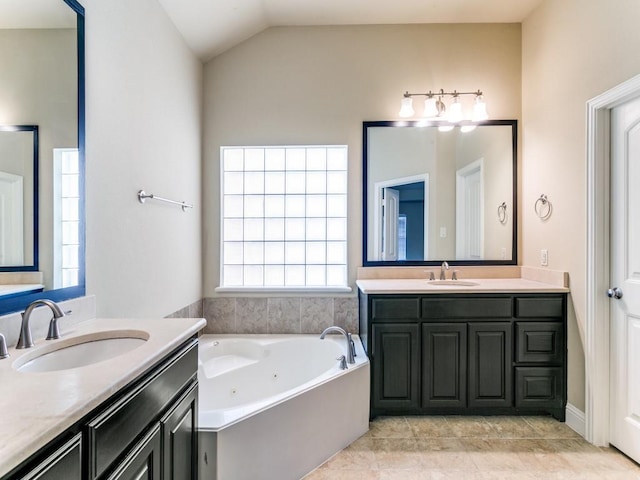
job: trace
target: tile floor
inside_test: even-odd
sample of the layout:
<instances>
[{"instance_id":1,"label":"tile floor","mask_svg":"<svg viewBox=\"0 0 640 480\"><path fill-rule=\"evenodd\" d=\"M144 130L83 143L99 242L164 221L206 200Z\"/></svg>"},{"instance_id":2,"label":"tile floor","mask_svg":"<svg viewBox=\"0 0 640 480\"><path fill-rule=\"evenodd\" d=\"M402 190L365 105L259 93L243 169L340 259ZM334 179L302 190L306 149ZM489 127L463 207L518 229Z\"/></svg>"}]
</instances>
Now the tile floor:
<instances>
[{"instance_id":1,"label":"tile floor","mask_svg":"<svg viewBox=\"0 0 640 480\"><path fill-rule=\"evenodd\" d=\"M590 444L564 424L549 417L497 417L429 416L425 417L380 417L371 422L370 431L306 476L304 480L404 480L459 479L469 480L572 479L614 480L640 479L640 466L613 448L599 448Z\"/></svg>"}]
</instances>

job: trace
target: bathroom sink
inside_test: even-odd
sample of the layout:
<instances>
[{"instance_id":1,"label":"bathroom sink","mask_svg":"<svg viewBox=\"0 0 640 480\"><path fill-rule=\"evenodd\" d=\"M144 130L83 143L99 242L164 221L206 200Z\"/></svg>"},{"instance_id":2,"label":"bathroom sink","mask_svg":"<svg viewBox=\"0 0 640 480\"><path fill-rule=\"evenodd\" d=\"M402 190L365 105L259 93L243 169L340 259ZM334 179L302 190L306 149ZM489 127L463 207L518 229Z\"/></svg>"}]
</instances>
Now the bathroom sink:
<instances>
[{"instance_id":1,"label":"bathroom sink","mask_svg":"<svg viewBox=\"0 0 640 480\"><path fill-rule=\"evenodd\" d=\"M150 336L147 332L136 330L120 330L100 332L68 338L64 338L53 344L45 344L34 349L21 357L14 362L13 368L21 372L47 372L71 369L90 365L117 357L131 351L145 343Z\"/></svg>"},{"instance_id":2,"label":"bathroom sink","mask_svg":"<svg viewBox=\"0 0 640 480\"><path fill-rule=\"evenodd\" d=\"M432 280L427 283L432 285L443 286L477 286L480 284L472 281L462 280Z\"/></svg>"}]
</instances>

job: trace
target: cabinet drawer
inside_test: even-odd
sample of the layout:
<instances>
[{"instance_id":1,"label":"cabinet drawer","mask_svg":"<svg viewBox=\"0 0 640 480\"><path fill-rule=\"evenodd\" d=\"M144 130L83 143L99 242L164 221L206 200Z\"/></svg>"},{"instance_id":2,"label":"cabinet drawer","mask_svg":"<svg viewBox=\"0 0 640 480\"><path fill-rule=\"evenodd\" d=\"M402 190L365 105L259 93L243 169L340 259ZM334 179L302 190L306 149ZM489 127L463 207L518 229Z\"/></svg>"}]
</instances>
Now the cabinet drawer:
<instances>
[{"instance_id":1,"label":"cabinet drawer","mask_svg":"<svg viewBox=\"0 0 640 480\"><path fill-rule=\"evenodd\" d=\"M466 297L456 298L449 297L447 298L422 298L422 318L433 319L474 318L512 318L512 300L510 297L502 298L470 298Z\"/></svg>"},{"instance_id":2,"label":"cabinet drawer","mask_svg":"<svg viewBox=\"0 0 640 480\"><path fill-rule=\"evenodd\" d=\"M562 318L564 315L564 299L561 297L548 297L538 296L540 297L522 298L516 298L516 317L525 318L532 318L536 317L541 318Z\"/></svg>"},{"instance_id":3,"label":"cabinet drawer","mask_svg":"<svg viewBox=\"0 0 640 480\"><path fill-rule=\"evenodd\" d=\"M527 362L562 363L564 358L564 325L560 322L516 322L516 362Z\"/></svg>"},{"instance_id":4,"label":"cabinet drawer","mask_svg":"<svg viewBox=\"0 0 640 480\"><path fill-rule=\"evenodd\" d=\"M81 434L77 434L76 436L67 442L41 463L24 476L18 477L22 480L81 480Z\"/></svg>"},{"instance_id":5,"label":"cabinet drawer","mask_svg":"<svg viewBox=\"0 0 640 480\"><path fill-rule=\"evenodd\" d=\"M386 320L395 319L418 319L419 303L419 297L407 298L392 298L372 298L372 318L376 320L382 319Z\"/></svg>"},{"instance_id":6,"label":"cabinet drawer","mask_svg":"<svg viewBox=\"0 0 640 480\"><path fill-rule=\"evenodd\" d=\"M563 369L560 367L516 367L516 371L515 380L516 384L515 393L515 403L517 408L531 407L532 408L562 408L564 405L564 399L565 395L564 388Z\"/></svg>"},{"instance_id":7,"label":"cabinet drawer","mask_svg":"<svg viewBox=\"0 0 640 480\"><path fill-rule=\"evenodd\" d=\"M152 376L139 385L90 422L87 429L89 444L89 478L94 479L101 475L154 420L169 404L172 400L194 376L197 371L197 340L192 340L186 345Z\"/></svg>"}]
</instances>

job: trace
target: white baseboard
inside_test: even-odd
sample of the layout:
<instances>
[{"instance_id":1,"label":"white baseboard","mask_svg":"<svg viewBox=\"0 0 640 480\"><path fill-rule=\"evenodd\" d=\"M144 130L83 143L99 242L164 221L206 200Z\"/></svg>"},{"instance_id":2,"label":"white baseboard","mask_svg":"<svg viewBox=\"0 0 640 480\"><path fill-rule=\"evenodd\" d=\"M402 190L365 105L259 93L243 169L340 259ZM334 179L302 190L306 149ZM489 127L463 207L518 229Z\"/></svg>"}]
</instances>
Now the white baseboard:
<instances>
[{"instance_id":1,"label":"white baseboard","mask_svg":"<svg viewBox=\"0 0 640 480\"><path fill-rule=\"evenodd\" d=\"M567 403L566 408L566 417L565 424L571 428L583 437L585 437L586 430L585 413L581 411L576 407L569 403Z\"/></svg>"}]
</instances>

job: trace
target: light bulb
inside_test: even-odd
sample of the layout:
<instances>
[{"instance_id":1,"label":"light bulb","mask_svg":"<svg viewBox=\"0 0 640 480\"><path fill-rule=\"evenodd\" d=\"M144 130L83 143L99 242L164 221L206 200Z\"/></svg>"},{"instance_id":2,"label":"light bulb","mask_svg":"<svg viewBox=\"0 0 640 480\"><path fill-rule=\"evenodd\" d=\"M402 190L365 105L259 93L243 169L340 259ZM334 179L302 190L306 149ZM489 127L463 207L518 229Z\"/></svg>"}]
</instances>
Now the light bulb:
<instances>
[{"instance_id":1,"label":"light bulb","mask_svg":"<svg viewBox=\"0 0 640 480\"><path fill-rule=\"evenodd\" d=\"M476 125L465 125L460 127L460 131L463 133L471 132L472 131L476 129Z\"/></svg>"},{"instance_id":2,"label":"light bulb","mask_svg":"<svg viewBox=\"0 0 640 480\"><path fill-rule=\"evenodd\" d=\"M486 107L486 103L484 101L482 95L477 95L475 101L473 111L472 120L477 122L478 121L483 121L488 119L488 115Z\"/></svg>"},{"instance_id":3,"label":"light bulb","mask_svg":"<svg viewBox=\"0 0 640 480\"><path fill-rule=\"evenodd\" d=\"M454 126L450 125L442 125L438 127L438 130L441 132L446 132L450 131L454 129Z\"/></svg>"},{"instance_id":4,"label":"light bulb","mask_svg":"<svg viewBox=\"0 0 640 480\"><path fill-rule=\"evenodd\" d=\"M424 117L436 117L440 114L436 103L437 101L435 97L426 97L424 104Z\"/></svg>"},{"instance_id":5,"label":"light bulb","mask_svg":"<svg viewBox=\"0 0 640 480\"><path fill-rule=\"evenodd\" d=\"M412 106L412 98L407 96L402 99L401 104L401 109L399 113L400 118L401 117L410 117L414 115L414 110Z\"/></svg>"},{"instance_id":6,"label":"light bulb","mask_svg":"<svg viewBox=\"0 0 640 480\"><path fill-rule=\"evenodd\" d=\"M456 123L462 120L462 106L459 101L458 97L454 97L453 101L449 107L448 112L448 118L447 116L448 121L452 123Z\"/></svg>"}]
</instances>

